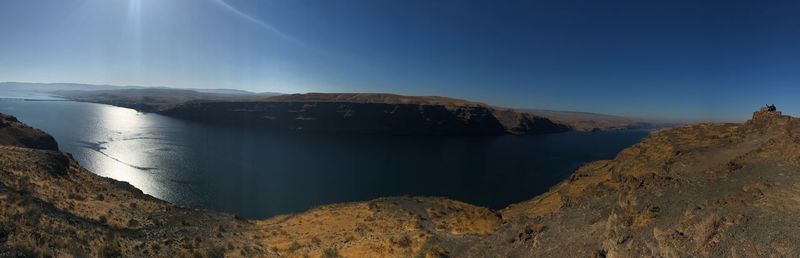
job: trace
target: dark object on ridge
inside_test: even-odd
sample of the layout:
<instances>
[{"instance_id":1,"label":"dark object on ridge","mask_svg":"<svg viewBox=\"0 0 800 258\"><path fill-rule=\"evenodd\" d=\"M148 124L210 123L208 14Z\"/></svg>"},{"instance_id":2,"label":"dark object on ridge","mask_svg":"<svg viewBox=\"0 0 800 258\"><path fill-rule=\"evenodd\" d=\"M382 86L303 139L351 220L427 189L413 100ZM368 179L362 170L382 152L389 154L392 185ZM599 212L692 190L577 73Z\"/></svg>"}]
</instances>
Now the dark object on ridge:
<instances>
[{"instance_id":1,"label":"dark object on ridge","mask_svg":"<svg viewBox=\"0 0 800 258\"><path fill-rule=\"evenodd\" d=\"M772 105L765 105L767 106L767 110L770 111L775 111L777 110L774 104Z\"/></svg>"}]
</instances>

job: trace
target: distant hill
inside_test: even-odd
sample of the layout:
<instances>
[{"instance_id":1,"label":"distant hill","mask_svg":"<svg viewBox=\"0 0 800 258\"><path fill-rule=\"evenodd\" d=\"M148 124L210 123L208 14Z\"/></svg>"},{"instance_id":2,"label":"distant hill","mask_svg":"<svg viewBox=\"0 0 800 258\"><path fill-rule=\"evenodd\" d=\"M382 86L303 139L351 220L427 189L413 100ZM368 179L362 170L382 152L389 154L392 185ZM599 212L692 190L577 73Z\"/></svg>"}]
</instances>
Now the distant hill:
<instances>
[{"instance_id":1,"label":"distant hill","mask_svg":"<svg viewBox=\"0 0 800 258\"><path fill-rule=\"evenodd\" d=\"M265 96L270 96L281 95L281 93L267 92L257 93L243 90L233 89L213 89L191 88L150 87L140 86L126 86L104 85L69 83L40 83L18 82L0 82L0 91L25 91L40 92L44 93L48 92L65 91L94 91L115 90L138 89L169 90L188 90L203 93L230 95L242 95Z\"/></svg>"},{"instance_id":2,"label":"distant hill","mask_svg":"<svg viewBox=\"0 0 800 258\"><path fill-rule=\"evenodd\" d=\"M254 95L258 93L243 90L233 89L209 89L187 88L180 88L182 90L189 90L198 92L203 93L222 94L229 95ZM160 87L156 87L152 88L149 89L177 89L179 88Z\"/></svg>"},{"instance_id":3,"label":"distant hill","mask_svg":"<svg viewBox=\"0 0 800 258\"><path fill-rule=\"evenodd\" d=\"M125 86L103 85L82 84L72 83L39 83L17 82L0 82L0 90L13 91L24 91L47 92L62 91L83 90L87 91L106 90L131 89L141 89L146 87L136 86Z\"/></svg>"},{"instance_id":4,"label":"distant hill","mask_svg":"<svg viewBox=\"0 0 800 258\"><path fill-rule=\"evenodd\" d=\"M671 127L678 125L677 123L672 123L660 121L601 114L585 112L544 110L530 109L522 109L519 111L529 113L540 116L546 117L558 122L569 125L576 130L583 131L618 130L633 129L649 129Z\"/></svg>"},{"instance_id":5,"label":"distant hill","mask_svg":"<svg viewBox=\"0 0 800 258\"><path fill-rule=\"evenodd\" d=\"M384 93L307 93L305 94L289 94L271 97L266 99L266 101L283 102L340 102L363 103L403 104L428 105L457 106L489 107L486 104L459 99L437 96L407 96Z\"/></svg>"}]
</instances>

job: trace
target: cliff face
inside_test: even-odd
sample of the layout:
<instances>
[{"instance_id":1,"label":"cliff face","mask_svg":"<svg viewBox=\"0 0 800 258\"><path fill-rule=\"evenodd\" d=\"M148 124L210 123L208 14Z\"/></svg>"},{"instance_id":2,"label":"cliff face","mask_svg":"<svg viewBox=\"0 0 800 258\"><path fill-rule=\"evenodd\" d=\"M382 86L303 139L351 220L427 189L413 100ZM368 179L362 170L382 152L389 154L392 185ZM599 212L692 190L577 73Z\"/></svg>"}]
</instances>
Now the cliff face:
<instances>
[{"instance_id":1,"label":"cliff face","mask_svg":"<svg viewBox=\"0 0 800 258\"><path fill-rule=\"evenodd\" d=\"M492 110L493 116L497 118L499 122L503 125L505 132L513 134L537 134L556 133L570 131L576 129L567 125L558 123L544 117L534 115L529 113L525 113L510 109L502 109L496 108Z\"/></svg>"},{"instance_id":2,"label":"cliff face","mask_svg":"<svg viewBox=\"0 0 800 258\"><path fill-rule=\"evenodd\" d=\"M437 135L476 135L537 134L570 131L572 127L554 122L546 118L509 109L498 108L475 102L436 96L404 96L391 94L341 93L318 93L283 95L270 97L219 95L200 93L183 90L149 90L134 89L112 91L60 92L63 96L76 100L109 104L186 119L224 125L268 130L392 134Z\"/></svg>"},{"instance_id":3,"label":"cliff face","mask_svg":"<svg viewBox=\"0 0 800 258\"><path fill-rule=\"evenodd\" d=\"M544 118L520 114L513 114L508 121L500 121L497 110L484 106L452 106L438 105L347 102L272 101L262 102L198 102L188 103L160 112L166 115L200 121L255 128L290 131L309 131L402 134L457 135L500 135L508 133L523 134L531 134L560 132L570 130L565 126L556 124ZM514 111L502 111L505 113Z\"/></svg>"},{"instance_id":4,"label":"cliff face","mask_svg":"<svg viewBox=\"0 0 800 258\"><path fill-rule=\"evenodd\" d=\"M754 113L754 119L743 124L699 124L655 132L640 143L622 151L616 158L587 164L546 193L527 201L496 211L442 198L403 197L321 206L300 214L284 215L262 220L243 220L217 212L177 207L145 195L127 184L99 177L83 169L66 154L53 150L0 145L0 248L3 253L58 255L190 256L241 255L245 256L380 257L635 257L648 256L671 257L795 257L800 255L800 222L795 217L800 207L800 120L767 110ZM4 117L2 121L23 128L19 124ZM29 128L31 136L39 133Z\"/></svg>"}]
</instances>

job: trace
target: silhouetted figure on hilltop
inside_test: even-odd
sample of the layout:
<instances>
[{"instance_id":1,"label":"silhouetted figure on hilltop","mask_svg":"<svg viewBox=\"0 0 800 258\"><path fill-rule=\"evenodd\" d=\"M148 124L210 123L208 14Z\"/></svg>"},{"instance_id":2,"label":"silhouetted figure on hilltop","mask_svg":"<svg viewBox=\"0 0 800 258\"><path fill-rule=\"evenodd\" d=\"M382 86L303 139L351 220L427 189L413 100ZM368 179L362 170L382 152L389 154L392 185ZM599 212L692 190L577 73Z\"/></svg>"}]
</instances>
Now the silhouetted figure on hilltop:
<instances>
[{"instance_id":1,"label":"silhouetted figure on hilltop","mask_svg":"<svg viewBox=\"0 0 800 258\"><path fill-rule=\"evenodd\" d=\"M775 105L773 104L771 105L765 105L767 106L767 110L770 111L775 111L777 110Z\"/></svg>"}]
</instances>

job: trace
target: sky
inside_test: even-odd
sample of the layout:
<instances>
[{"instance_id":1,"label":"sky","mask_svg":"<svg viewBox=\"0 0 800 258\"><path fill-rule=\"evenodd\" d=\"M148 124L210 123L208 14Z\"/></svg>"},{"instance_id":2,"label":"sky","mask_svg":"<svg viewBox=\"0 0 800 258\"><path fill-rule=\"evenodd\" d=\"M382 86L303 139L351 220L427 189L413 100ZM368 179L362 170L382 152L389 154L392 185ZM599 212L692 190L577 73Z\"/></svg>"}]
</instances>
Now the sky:
<instances>
[{"instance_id":1,"label":"sky","mask_svg":"<svg viewBox=\"0 0 800 258\"><path fill-rule=\"evenodd\" d=\"M739 120L748 117L753 110L770 103L789 113L800 114L800 22L800 1L574 1L570 0L528 1L287 0L1 0L0 5L0 81L55 82L205 88L231 88L262 92L385 92L409 95L437 95L468 99L508 107L583 111L651 118L697 120Z\"/></svg>"}]
</instances>

